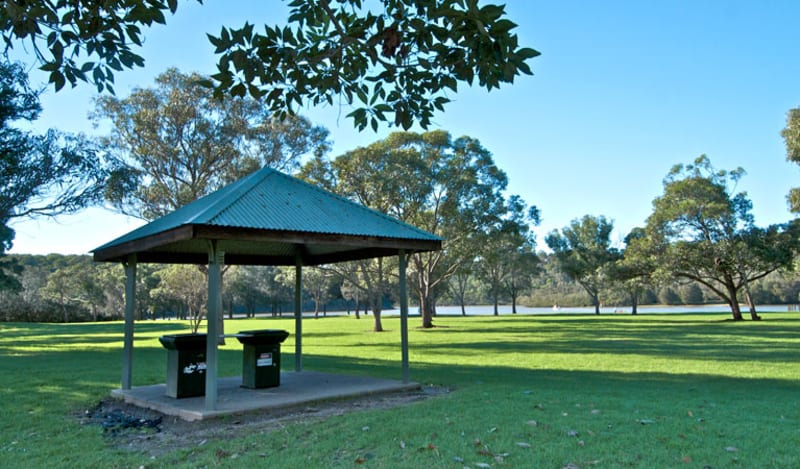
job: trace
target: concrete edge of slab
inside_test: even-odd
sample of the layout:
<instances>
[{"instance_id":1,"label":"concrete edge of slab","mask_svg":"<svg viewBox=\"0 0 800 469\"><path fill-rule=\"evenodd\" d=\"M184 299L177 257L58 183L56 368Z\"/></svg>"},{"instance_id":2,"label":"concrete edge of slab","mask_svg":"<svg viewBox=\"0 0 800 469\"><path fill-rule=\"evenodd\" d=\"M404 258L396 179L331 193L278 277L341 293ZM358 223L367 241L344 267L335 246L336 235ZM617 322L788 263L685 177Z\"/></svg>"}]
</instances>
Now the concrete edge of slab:
<instances>
[{"instance_id":1,"label":"concrete edge of slab","mask_svg":"<svg viewBox=\"0 0 800 469\"><path fill-rule=\"evenodd\" d=\"M150 400L146 398L141 398L126 391L121 389L115 389L111 391L111 396L124 402L139 407L156 411L166 415L175 416L190 422L201 420L205 417L201 413L166 403Z\"/></svg>"},{"instance_id":2,"label":"concrete edge of slab","mask_svg":"<svg viewBox=\"0 0 800 469\"><path fill-rule=\"evenodd\" d=\"M228 384L219 388L218 405L217 410L205 410L204 405L204 397L179 399L165 397L166 388L165 384L138 387L129 390L117 389L111 391L111 396L132 405L156 411L166 415L174 416L190 422L263 410L282 409L320 402L364 396L371 396L418 390L422 387L419 383L367 378L359 376L334 375L314 372L300 372L298 376L304 376L304 380L289 387L280 396L269 394L280 387L269 390L248 390L229 383L238 383L238 378L223 378ZM335 382L330 382L333 376Z\"/></svg>"}]
</instances>

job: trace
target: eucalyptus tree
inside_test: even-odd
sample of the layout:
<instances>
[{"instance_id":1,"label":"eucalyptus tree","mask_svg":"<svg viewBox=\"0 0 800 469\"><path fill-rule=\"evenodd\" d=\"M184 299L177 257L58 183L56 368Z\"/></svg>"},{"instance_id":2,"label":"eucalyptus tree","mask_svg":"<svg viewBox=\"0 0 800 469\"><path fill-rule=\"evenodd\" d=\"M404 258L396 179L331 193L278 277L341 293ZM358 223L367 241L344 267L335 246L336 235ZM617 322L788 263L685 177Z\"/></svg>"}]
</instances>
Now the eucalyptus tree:
<instances>
[{"instance_id":1,"label":"eucalyptus tree","mask_svg":"<svg viewBox=\"0 0 800 469\"><path fill-rule=\"evenodd\" d=\"M716 170L706 156L702 155L691 164L674 166L664 180L664 193L653 201L653 212L647 219L646 236L633 242L631 246L642 256L655 260L655 275L692 280L706 286L729 305L734 320L742 320L739 304L741 292L749 306L752 319L758 319L749 284L780 268L790 268L797 249L797 224L773 225L766 228L755 227L751 212L752 204L745 192L735 192L736 185L745 173L741 167L731 171Z\"/></svg>"},{"instance_id":2,"label":"eucalyptus tree","mask_svg":"<svg viewBox=\"0 0 800 469\"><path fill-rule=\"evenodd\" d=\"M286 301L285 286L276 280L279 269L274 266L237 266L229 276L226 287L232 294L236 303L244 307L247 317L254 317L259 307L271 306L274 311L276 302Z\"/></svg>"},{"instance_id":3,"label":"eucalyptus tree","mask_svg":"<svg viewBox=\"0 0 800 469\"><path fill-rule=\"evenodd\" d=\"M441 130L422 133L400 132L392 133L385 139L346 153L331 161L316 159L304 168L303 173L308 179L355 201L444 238L442 251L413 254L410 276L419 301L423 327L432 327L437 290L443 290L448 279L464 264L475 258L486 233L503 220L508 211L504 190L507 185L507 175L496 166L490 153L476 140L468 137L452 138L449 133ZM385 290L377 284L377 291Z\"/></svg>"},{"instance_id":4,"label":"eucalyptus tree","mask_svg":"<svg viewBox=\"0 0 800 469\"><path fill-rule=\"evenodd\" d=\"M29 86L27 75L21 65L0 60L0 289L17 289L21 287L16 275L21 272L20 267L4 255L12 246L15 233L9 225L11 221L24 217L49 216L75 212L89 205L102 200L107 181L114 173L114 168L106 164L97 147L84 136L67 134L51 129L40 135L24 130L26 126L37 119L41 110L38 91Z\"/></svg>"},{"instance_id":5,"label":"eucalyptus tree","mask_svg":"<svg viewBox=\"0 0 800 469\"><path fill-rule=\"evenodd\" d=\"M602 216L586 215L582 218L573 220L569 226L562 228L560 232L555 230L548 234L545 240L547 244L553 251L561 271L581 285L590 297L596 314L600 314L600 292L608 280L607 270L620 256L619 250L611 246L610 236L613 229L613 222Z\"/></svg>"},{"instance_id":6,"label":"eucalyptus tree","mask_svg":"<svg viewBox=\"0 0 800 469\"><path fill-rule=\"evenodd\" d=\"M58 307L62 316L62 322L66 323L70 322L72 307L77 297L75 294L77 289L75 279L73 275L73 269L63 268L48 275L46 283L41 292L44 299L54 302Z\"/></svg>"},{"instance_id":7,"label":"eucalyptus tree","mask_svg":"<svg viewBox=\"0 0 800 469\"><path fill-rule=\"evenodd\" d=\"M516 314L516 303L521 291L530 287L530 279L536 272L538 261L535 251L536 242L530 227L539 224L540 218L538 210L535 206L528 209L524 201L517 195L509 197L507 213L481 237L479 256L475 263L475 268L481 278L487 283L493 303L493 312L496 317L499 313L498 308L501 291L508 293L512 302L512 313Z\"/></svg>"},{"instance_id":8,"label":"eucalyptus tree","mask_svg":"<svg viewBox=\"0 0 800 469\"><path fill-rule=\"evenodd\" d=\"M786 127L782 130L781 134L784 139L787 152L787 160L800 165L800 107L791 109L787 112ZM796 213L800 213L800 188L793 188L787 198L792 212Z\"/></svg>"},{"instance_id":9,"label":"eucalyptus tree","mask_svg":"<svg viewBox=\"0 0 800 469\"><path fill-rule=\"evenodd\" d=\"M654 283L655 260L638 252L633 244L637 240L646 236L645 229L636 226L624 239L626 247L619 252L619 256L613 263L608 266L607 273L612 282L624 293L631 305L632 314L637 314L640 301L647 287Z\"/></svg>"},{"instance_id":10,"label":"eucalyptus tree","mask_svg":"<svg viewBox=\"0 0 800 469\"><path fill-rule=\"evenodd\" d=\"M336 280L333 273L323 268L316 267L312 267L304 270L303 275L303 287L309 295L314 304L314 317L318 319L321 308L324 315L327 310L326 304L331 298L331 290Z\"/></svg>"},{"instance_id":11,"label":"eucalyptus tree","mask_svg":"<svg viewBox=\"0 0 800 469\"><path fill-rule=\"evenodd\" d=\"M460 307L462 316L466 316L466 303L467 289L470 281L474 275L473 269L474 261L467 260L462 264L461 268L452 275L448 283L449 288L452 293L453 297Z\"/></svg>"},{"instance_id":12,"label":"eucalyptus tree","mask_svg":"<svg viewBox=\"0 0 800 469\"><path fill-rule=\"evenodd\" d=\"M408 130L415 121L426 129L435 110L440 112L449 100L446 93L457 91L459 83L479 86L491 90L514 80L518 74L532 74L527 61L540 54L536 50L520 46L513 22L508 19L503 6L490 4L479 6L476 0L382 0L378 2L291 0L286 22L257 28L248 23L240 27L223 27L217 36L208 36L220 59L212 83L218 95L244 96L248 94L260 100L268 110L283 117L306 104L345 104L355 107L349 115L359 129L389 121ZM32 0L3 3L0 24L6 48L27 44L56 90L83 81L93 83L99 91L113 90L115 72L144 66L144 60L135 50L145 39L143 28L166 23L168 13L176 13L179 0L116 0L100 2Z\"/></svg>"},{"instance_id":13,"label":"eucalyptus tree","mask_svg":"<svg viewBox=\"0 0 800 469\"><path fill-rule=\"evenodd\" d=\"M192 333L197 333L200 324L205 316L204 309L207 302L207 283L203 275L198 269L188 265L174 264L159 270L157 274L161 281L152 293L153 298L163 304L171 304L175 307L183 308L190 323Z\"/></svg>"},{"instance_id":14,"label":"eucalyptus tree","mask_svg":"<svg viewBox=\"0 0 800 469\"><path fill-rule=\"evenodd\" d=\"M312 125L306 118L292 117L278 122L255 100L246 98L214 99L209 90L198 83L203 78L196 74L185 74L173 68L157 76L155 88L136 88L127 98L104 96L97 98L93 116L96 122L106 119L111 122L111 132L102 140L112 155L127 167L126 177L117 178L107 194L109 201L123 213L149 220L162 216L263 166L289 171L297 168L303 155L324 153L328 150L327 129Z\"/></svg>"}]
</instances>

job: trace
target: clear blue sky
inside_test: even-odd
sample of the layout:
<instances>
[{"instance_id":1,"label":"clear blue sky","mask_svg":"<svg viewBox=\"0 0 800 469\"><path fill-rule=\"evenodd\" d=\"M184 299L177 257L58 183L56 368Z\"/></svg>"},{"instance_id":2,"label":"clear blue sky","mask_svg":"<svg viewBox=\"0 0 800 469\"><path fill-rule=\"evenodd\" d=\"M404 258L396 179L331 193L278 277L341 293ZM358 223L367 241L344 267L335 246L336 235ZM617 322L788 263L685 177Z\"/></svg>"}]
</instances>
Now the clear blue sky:
<instances>
[{"instance_id":1,"label":"clear blue sky","mask_svg":"<svg viewBox=\"0 0 800 469\"><path fill-rule=\"evenodd\" d=\"M490 92L464 86L444 112L436 117L434 125L456 136L466 135L479 139L510 177L509 190L540 208L543 222L536 230L542 248L544 234L586 214L603 215L615 221L617 241L633 227L642 225L651 211L651 201L662 192L662 178L675 163L688 163L701 154L707 154L718 169L742 167L748 172L738 188L747 191L753 202L757 225L789 221L785 198L791 186L800 186L800 168L787 162L780 134L788 109L800 106L800 36L797 32L800 1L692 1L648 2L624 1L595 2L583 1L543 2L508 0L508 16L517 23L521 44L535 48L543 54L530 62L535 75L519 77L514 85ZM204 6L185 4L165 26L148 30L142 54L146 60L146 68L118 74L116 94L126 96L134 86L152 87L154 77L172 65L186 72L213 73L215 57L204 33L217 33L221 25L239 26L246 20L258 24L285 17L283 4L276 2L207 0ZM13 224L17 232L13 253L85 253L140 224L98 208L74 216ZM37 126L76 132L97 133L87 118L94 90L89 85L43 96L44 113ZM348 109L312 108L303 112L315 123L330 129L336 155L384 137L389 130L357 132L344 117ZM43 75L33 74L33 81L45 81Z\"/></svg>"}]
</instances>

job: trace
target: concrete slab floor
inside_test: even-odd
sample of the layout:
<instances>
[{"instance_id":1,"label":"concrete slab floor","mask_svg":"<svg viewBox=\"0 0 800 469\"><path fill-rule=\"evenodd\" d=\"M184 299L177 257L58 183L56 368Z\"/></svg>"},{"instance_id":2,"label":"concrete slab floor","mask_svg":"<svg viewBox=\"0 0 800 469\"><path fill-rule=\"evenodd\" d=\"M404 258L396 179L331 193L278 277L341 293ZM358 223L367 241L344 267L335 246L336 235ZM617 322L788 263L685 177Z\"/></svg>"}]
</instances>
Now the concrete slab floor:
<instances>
[{"instance_id":1,"label":"concrete slab floor","mask_svg":"<svg viewBox=\"0 0 800 469\"><path fill-rule=\"evenodd\" d=\"M311 371L281 372L280 387L257 389L242 388L242 377L218 378L218 398L216 410L205 410L205 396L178 399L166 396L166 384L135 387L129 390L116 389L111 392L112 396L134 405L155 410L167 415L177 416L188 421L192 421L243 413L250 411L290 407L319 401L375 394L389 393L419 389L419 383L405 383L399 381L366 377L334 374Z\"/></svg>"}]
</instances>

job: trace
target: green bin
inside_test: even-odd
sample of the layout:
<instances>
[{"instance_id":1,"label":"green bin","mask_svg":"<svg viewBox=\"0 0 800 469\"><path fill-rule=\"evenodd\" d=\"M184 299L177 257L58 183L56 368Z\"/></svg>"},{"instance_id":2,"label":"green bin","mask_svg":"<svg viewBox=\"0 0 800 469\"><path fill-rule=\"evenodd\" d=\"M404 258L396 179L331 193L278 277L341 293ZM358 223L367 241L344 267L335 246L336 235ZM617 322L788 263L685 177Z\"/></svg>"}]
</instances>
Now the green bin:
<instances>
[{"instance_id":1,"label":"green bin","mask_svg":"<svg viewBox=\"0 0 800 469\"><path fill-rule=\"evenodd\" d=\"M206 369L206 334L178 334L161 336L158 341L168 350L167 367L167 388L166 395L175 398L180 398L201 396L205 395Z\"/></svg>"},{"instance_id":2,"label":"green bin","mask_svg":"<svg viewBox=\"0 0 800 469\"><path fill-rule=\"evenodd\" d=\"M276 387L280 385L280 344L288 337L289 333L283 330L254 330L252 331L243 331L237 334L237 338L243 345L243 360L242 387L249 388L261 388Z\"/></svg>"}]
</instances>

